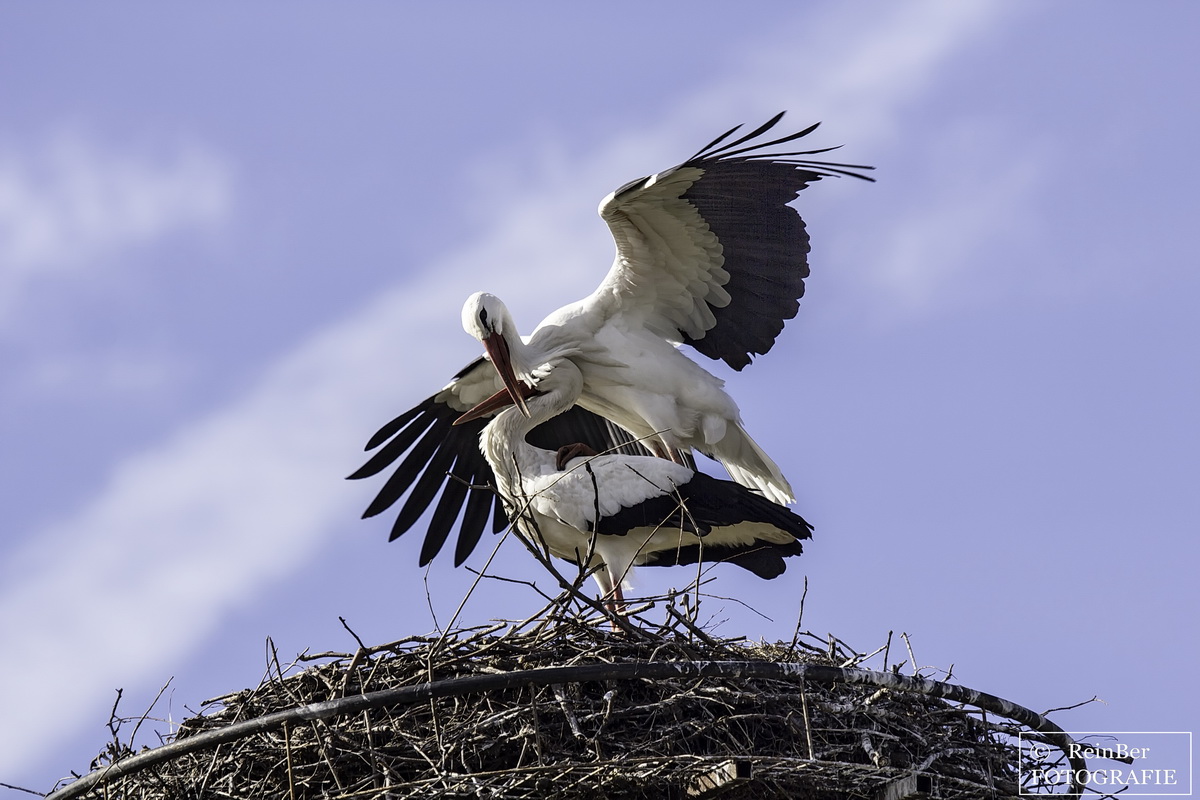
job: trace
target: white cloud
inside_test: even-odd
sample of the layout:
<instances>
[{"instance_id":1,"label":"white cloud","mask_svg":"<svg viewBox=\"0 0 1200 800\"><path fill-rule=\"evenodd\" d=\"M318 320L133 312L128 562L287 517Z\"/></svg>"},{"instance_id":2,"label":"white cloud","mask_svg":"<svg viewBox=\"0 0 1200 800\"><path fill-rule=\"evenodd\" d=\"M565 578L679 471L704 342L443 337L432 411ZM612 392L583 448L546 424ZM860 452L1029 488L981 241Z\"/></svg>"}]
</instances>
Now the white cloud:
<instances>
[{"instance_id":1,"label":"white cloud","mask_svg":"<svg viewBox=\"0 0 1200 800\"><path fill-rule=\"evenodd\" d=\"M228 163L209 148L192 142L176 145L163 157L136 150L108 148L74 134L59 134L40 149L0 148L0 315L12 307L35 280L48 275L82 269L95 260L126 248L144 244L182 229L209 227L224 220L232 203L232 172Z\"/></svg>"},{"instance_id":2,"label":"white cloud","mask_svg":"<svg viewBox=\"0 0 1200 800\"><path fill-rule=\"evenodd\" d=\"M820 132L808 139L817 147L851 141L854 155L880 149L900 133L894 124L898 112L925 93L951 59L988 33L998 30L1001 19L1013 14L1013 5L987 0L965 3L954 0L918 0L902 3L829 3L824 18L806 17L803 22L806 30L821 30L820 37L803 36L804 46L799 48L797 30L788 24L775 27L762 47L748 48L744 66L684 106L696 130L718 129L728 121L731 110L750 123L767 110L791 109L792 123L825 122ZM836 152L827 157L841 161L842 153ZM720 103L713 102L714 94L723 98Z\"/></svg>"},{"instance_id":3,"label":"white cloud","mask_svg":"<svg viewBox=\"0 0 1200 800\"><path fill-rule=\"evenodd\" d=\"M557 295L547 290L542 312L591 291L612 250L609 238L598 218L585 226L568 214L548 223L549 210L597 203L603 194L635 176L613 165L641 164L647 172L673 163L703 144L705 132L716 132L743 121L745 133L781 108L789 111L778 132L790 132L822 120L820 129L794 145L805 150L845 144L844 148L813 158L837 162L878 163L876 187L852 179L826 180L818 188L824 208L838 207L846 225L820 232L825 253L836 241L844 263L855 263L854 279L878 298L881 314L920 314L954 298L976 249L1012 228L1026 213L1044 156L1034 144L1020 152L1011 144L1004 174L937 174L922 188L919 204L907 189L903 202L887 209L885 227L874 226L867 237L855 222L876 195L896 187L896 170L888 167L914 154L913 131L896 125L902 111L925 95L952 59L1023 12L1011 4L985 1L917 0L905 3L873 4L868 24L859 4L833 4L824 18L805 17L804 25L824 31L819 39L807 37L804 51L796 50L797 31L790 25L779 25L762 46L747 49L744 62L714 85L704 87L654 120L641 119L599 157L571 161L553 140L537 143L543 185L533 206L526 208L509 195L510 187L528 182L528 166L497 167L495 158L472 166L471 173L486 181L473 193L480 208L508 210L508 235L531 234L525 246L536 252L546 246L540 234L550 226L573 225L588 262L577 272L552 259L532 258L519 270L502 270L494 281L508 279L532 307L527 282L540 262L548 265L537 281L571 282L572 290ZM920 146L927 152L941 152L942 164L996 133L979 120L953 121ZM601 187L595 197L578 198L579 185ZM521 316L514 305L518 324L528 330L537 316Z\"/></svg>"},{"instance_id":4,"label":"white cloud","mask_svg":"<svg viewBox=\"0 0 1200 800\"><path fill-rule=\"evenodd\" d=\"M35 401L48 397L67 395L86 391L94 400L116 398L126 402L148 403L158 402L193 376L189 364L177 355L149 343L133 350L120 350L112 352L89 352L71 351L42 356L15 380L11 381L13 393Z\"/></svg>"},{"instance_id":5,"label":"white cloud","mask_svg":"<svg viewBox=\"0 0 1200 800\"><path fill-rule=\"evenodd\" d=\"M921 201L907 203L890 211L888 225L869 238L844 244L861 268L860 276L865 289L873 292L876 309L889 318L926 314L940 304L969 302L984 296L995 302L1015 286L1028 293L1030 286L1018 267L996 272L993 254L1022 252L1037 220L1033 198L1051 173L1042 166L1052 159L1039 144L1008 145L1003 170L970 154L972 148L988 151L982 143L996 138L997 132L987 130L986 124L975 120L936 133L926 144L926 151L939 153L944 164L904 190ZM964 138L973 144L962 147Z\"/></svg>"},{"instance_id":6,"label":"white cloud","mask_svg":"<svg viewBox=\"0 0 1200 800\"><path fill-rule=\"evenodd\" d=\"M114 469L108 485L85 509L25 538L26 544L8 558L0 586L0 651L30 654L52 652L63 640L90 657L90 669L81 672L71 663L50 659L33 671L11 659L0 661L0 684L28 687L6 702L6 719L19 721L0 728L0 751L17 762L34 757L64 733L64 716L47 707L47 696L80 721L116 686L161 673L165 665L208 636L227 609L306 559L346 509L341 475L354 466L344 461L362 434L359 420L379 420L435 388L471 347L457 327L459 305L468 291L482 286L506 293L493 277L500 273L513 290L513 309L522 328L531 329L535 315L590 290L600 278L601 255L578 241L604 239L599 223L576 212L600 200L567 170L553 171L525 198L505 196L489 239L443 258L420 282L381 298L361 314L302 343L241 400ZM766 108L795 107L807 121L801 94L875 109L871 114L886 120L900 80L908 97L920 91L942 60L979 30L982 3L933 2L905 7L928 10L909 19L863 21L847 9L829 36L853 29L852 50L804 56L785 49L772 56L764 51L737 78L699 92L663 117L650 134L625 137L573 169L604 176L614 186L624 179L631 151L662 153L668 160L697 145L696 133L727 126L730 110L751 122ZM34 211L13 210L11 193L0 220L25 238L6 242L3 252L29 273L78 261L98 249L144 240L165 230L218 217L228 198L219 165L203 156L181 155L174 168L158 174L136 165L76 168L50 190L35 191L27 177L10 184L34 199ZM396 373L380 366L402 362L411 375L435 376L398 399ZM120 197L120 213L96 210L97 197ZM803 71L803 88L773 65L781 63ZM154 196L174 211L150 212L143 201ZM48 229L64 233L67 244L53 244ZM814 69L816 57L828 59L824 72Z\"/></svg>"}]
</instances>

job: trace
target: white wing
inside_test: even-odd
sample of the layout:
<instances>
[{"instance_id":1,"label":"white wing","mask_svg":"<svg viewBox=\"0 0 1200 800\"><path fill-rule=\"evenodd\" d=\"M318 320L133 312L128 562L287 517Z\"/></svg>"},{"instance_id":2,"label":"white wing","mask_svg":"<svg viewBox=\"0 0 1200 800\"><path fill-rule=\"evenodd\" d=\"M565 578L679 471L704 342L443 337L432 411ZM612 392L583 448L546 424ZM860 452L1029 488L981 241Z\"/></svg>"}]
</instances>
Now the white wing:
<instances>
[{"instance_id":1,"label":"white wing","mask_svg":"<svg viewBox=\"0 0 1200 800\"><path fill-rule=\"evenodd\" d=\"M786 137L744 146L779 123L782 113L751 133L724 145L720 144L739 128L732 129L679 166L623 186L603 200L598 211L609 226L617 246L616 260L598 289L586 301L604 316L627 315L666 340L688 344L710 358L723 360L739 371L757 354L767 353L787 320L796 315L807 275L809 243L803 220L788 204L809 184L826 176L849 175L867 179L836 164L789 158L823 152L763 153L765 149L809 134L816 126Z\"/></svg>"},{"instance_id":2,"label":"white wing","mask_svg":"<svg viewBox=\"0 0 1200 800\"><path fill-rule=\"evenodd\" d=\"M605 455L599 457L574 459L564 471L526 480L525 488L535 510L585 533L594 529L597 510L601 520L653 499L670 495L694 476L693 470L665 460L649 457Z\"/></svg>"}]
</instances>

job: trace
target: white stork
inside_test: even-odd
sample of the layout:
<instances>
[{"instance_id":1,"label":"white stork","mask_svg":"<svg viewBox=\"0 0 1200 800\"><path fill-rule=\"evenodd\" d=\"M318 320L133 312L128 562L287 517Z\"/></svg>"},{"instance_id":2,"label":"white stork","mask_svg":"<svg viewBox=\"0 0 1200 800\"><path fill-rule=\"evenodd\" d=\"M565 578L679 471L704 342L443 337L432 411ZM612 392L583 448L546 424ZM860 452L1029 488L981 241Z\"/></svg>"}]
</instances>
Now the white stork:
<instances>
[{"instance_id":1,"label":"white stork","mask_svg":"<svg viewBox=\"0 0 1200 800\"><path fill-rule=\"evenodd\" d=\"M724 389L724 383L683 354L677 346L684 343L739 370L770 349L786 320L795 316L807 273L808 240L801 217L787 205L807 184L827 174L853 174L836 165L787 158L821 151L765 154L761 150L805 136L817 126L765 143L738 147L766 132L780 120L782 113L751 133L721 147L734 128L679 166L630 183L607 196L598 207L618 246L615 262L594 293L551 314L524 340L505 305L494 295L474 293L462 308L463 328L480 340L510 391L539 364L569 357L583 373L584 385L578 404L626 429L660 455L682 463L681 454L694 449L720 461L734 480L784 504L795 497L780 469L744 429L737 404Z\"/></svg>"},{"instance_id":2,"label":"white stork","mask_svg":"<svg viewBox=\"0 0 1200 800\"><path fill-rule=\"evenodd\" d=\"M795 316L808 274L808 237L803 220L789 205L806 186L824 177L842 175L865 178L850 170L863 167L798 159L824 151L770 152L771 148L809 134L816 126L770 141L753 143L780 121L781 113L750 133L731 140L738 127L726 132L677 167L624 185L602 202L600 210L617 243L617 259L595 293L550 315L526 342L499 300L476 294L464 309L464 325L482 341L507 383L482 358L471 363L440 391L382 427L369 441L366 449L378 451L350 478L365 478L396 467L363 516L375 516L407 496L391 530L393 539L406 532L437 499L421 553L422 566L435 556L461 515L455 563L462 563L477 543L492 512L494 531L508 524L502 505L488 492L469 492L467 487L493 484L493 472L476 447L482 418L452 429L453 420L486 396L529 375L530 369L556 358L570 358L585 375L580 404L534 429L530 442L551 449L580 441L601 452L622 444L626 453L650 453L630 441L641 436L659 454L691 466L689 447L719 458L734 479L781 503L790 500L793 492L775 464L742 429L737 408L719 380L675 349L681 343L739 370L770 349L786 320Z\"/></svg>"},{"instance_id":3,"label":"white stork","mask_svg":"<svg viewBox=\"0 0 1200 800\"><path fill-rule=\"evenodd\" d=\"M497 479L497 489L520 533L532 541L542 543L551 554L591 569L605 599L620 605L623 600L622 585L634 565L664 566L728 560L764 578L773 578L785 572L784 557L802 554L801 540L811 537L812 527L799 515L734 482L719 480L677 463L650 456L598 454L586 444L572 444L555 452L528 444L526 437L533 428L574 406L586 383L583 374L571 360L561 359L531 370L532 387L522 381L516 388L527 416L512 405L519 396L506 388L461 416L460 423L487 416L506 406L483 429L479 444Z\"/></svg>"}]
</instances>

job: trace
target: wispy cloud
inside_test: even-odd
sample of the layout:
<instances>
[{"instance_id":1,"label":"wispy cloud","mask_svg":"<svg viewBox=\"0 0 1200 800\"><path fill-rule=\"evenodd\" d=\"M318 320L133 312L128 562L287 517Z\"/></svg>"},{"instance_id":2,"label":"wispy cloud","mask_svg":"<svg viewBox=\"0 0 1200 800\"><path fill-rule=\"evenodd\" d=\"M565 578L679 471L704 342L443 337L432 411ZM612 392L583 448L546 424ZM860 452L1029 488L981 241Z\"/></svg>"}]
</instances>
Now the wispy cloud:
<instances>
[{"instance_id":1,"label":"wispy cloud","mask_svg":"<svg viewBox=\"0 0 1200 800\"><path fill-rule=\"evenodd\" d=\"M992 0L964 3L947 0L917 0L905 3L871 4L868 17L863 6L829 4L821 15L805 16L803 32L820 31L820 36L805 35L791 23L771 27L760 47L746 48L742 63L716 84L686 100L671 116L682 116L698 130L719 129L734 112L749 123L768 110L790 109L799 122L824 121L821 146L852 141L854 154L881 150L905 133L897 124L899 114L915 101L926 96L951 61L986 36L998 32L1016 13L1013 6Z\"/></svg>"},{"instance_id":2,"label":"wispy cloud","mask_svg":"<svg viewBox=\"0 0 1200 800\"><path fill-rule=\"evenodd\" d=\"M176 353L150 342L140 344L136 349L96 352L69 350L63 352L41 353L25 368L16 367L0 383L0 394L35 403L50 398L86 394L93 402L112 401L142 406L162 401L177 392L195 377L191 363Z\"/></svg>"},{"instance_id":3,"label":"wispy cloud","mask_svg":"<svg viewBox=\"0 0 1200 800\"><path fill-rule=\"evenodd\" d=\"M780 23L760 46L746 49L740 63L712 85L703 86L655 119L643 119L623 137L611 143L603 157L572 163L552 141L539 144L543 182L539 201L557 194L560 205L578 202L567 197L579 183L614 188L623 175L613 164L641 163L648 171L669 164L700 145L696 132L719 131L738 121L752 127L780 109L789 110L783 127L790 131L820 120L823 126L798 144L805 149L846 145L816 158L878 165L878 185L868 189L851 179L825 181L819 188L823 207L840 207L859 220L873 197L886 193L891 199L885 227L873 226L868 237L854 226L821 232L825 253L840 247L845 262L857 265L852 277L878 300L883 315L928 313L938 302L953 302L978 248L1011 231L1027 212L1027 199L1037 189L1040 163L1047 157L1035 143L1021 150L1010 143L1004 173L931 174L920 188L904 187L905 200L896 204L897 163L913 160L915 153L941 153L940 163L951 163L966 143L998 135L979 120L956 121L942 113L943 129L920 128L924 142L913 143L914 125L902 126L905 111L925 98L953 60L1029 11L999 2L960 3L955 0L919 0L909 3L872 6L872 18L866 22L859 7L835 4L821 18L805 17L806 27L823 31L821 38L801 37L793 26ZM473 174L496 178L474 193L487 208L515 207L509 188L520 183L516 175L497 175L493 163L473 165ZM526 226L535 233L546 229L545 208L540 204L525 213L513 213L507 221L512 236ZM551 267L543 277L551 282L579 278L575 297L592 290L595 260L588 271L572 272ZM604 253L608 236L599 222L575 230L581 241L596 242L589 253ZM534 235L528 246L544 247ZM524 269L513 281L528 279ZM520 293L530 297L524 282Z\"/></svg>"},{"instance_id":4,"label":"wispy cloud","mask_svg":"<svg viewBox=\"0 0 1200 800\"><path fill-rule=\"evenodd\" d=\"M579 163L545 171L543 182L517 198L507 182L494 228L485 240L446 255L419 281L378 299L355 318L303 341L239 401L113 469L108 485L86 507L44 530L31 533L4 565L0 593L0 642L5 653L40 653L65 640L92 656L88 671L53 659L32 672L10 660L0 663L0 684L29 687L6 703L6 718L19 721L0 729L0 752L17 761L32 758L65 732L63 717L46 708L47 696L82 720L117 686L151 676L209 635L224 613L267 582L306 561L337 519L351 512L340 476L354 465L345 461L363 433L358 419L381 419L438 386L464 353L457 311L467 291L485 287L504 294L494 281L496 263L515 265L506 277L520 325L531 329L533 316L592 289L598 280L597 254L579 240L603 242L603 229L592 219L586 232L575 209L593 207L600 197L576 179L579 169L615 185L626 176L632 150L671 160L698 144L695 133L725 127L731 113L752 122L766 109L792 107L809 118L802 95L871 110L871 120L887 120L900 83L908 97L921 91L940 64L979 31L985 3L929 2L905 7L926 10L910 18L862 20L849 10L830 22L830 37L850 44L811 57L791 51L784 34L718 87L704 87L662 115L647 133L625 137ZM165 173L125 162L58 154L49 158L61 177L45 186L27 177L27 167L0 162L10 186L0 219L18 238L6 239L1 251L23 274L0 288L10 295L38 269L59 269L102 249L217 219L228 201L226 172L202 154L181 153ZM424 347L403 353L410 374L435 376L429 386L415 385L399 400L393 372L379 367L399 360L398 343L419 338ZM99 608L120 626L98 624L89 609ZM97 197L113 199L120 212L97 210ZM172 209L171 213L147 210L148 197ZM18 195L33 202L33 211L14 207ZM55 244L49 230L61 232L68 243Z\"/></svg>"},{"instance_id":5,"label":"wispy cloud","mask_svg":"<svg viewBox=\"0 0 1200 800\"><path fill-rule=\"evenodd\" d=\"M85 268L97 259L127 248L150 242L177 231L216 225L228 215L234 194L231 165L209 148L195 143L177 144L156 158L144 151L110 147L71 133L61 133L39 148L0 147L0 317L17 302L23 292L39 278Z\"/></svg>"},{"instance_id":6,"label":"wispy cloud","mask_svg":"<svg viewBox=\"0 0 1200 800\"><path fill-rule=\"evenodd\" d=\"M906 169L904 194L920 201L895 203L895 193L887 210L887 224L875 230L875 236L842 242L841 246L859 267L858 281L867 294L862 298L877 310L877 316L893 319L925 315L944 305L971 302L985 296L997 302L1016 286L1026 293L1032 289L1017 267L997 273L990 255L1007 252L1015 261L1036 228L1036 197L1051 173L1045 166L1053 157L1037 141L1001 146L994 143L1000 134L987 129L987 120L969 120L930 133L916 162L925 166ZM1005 162L1001 170L971 152L1005 152ZM927 161L929 153L937 153L936 162Z\"/></svg>"}]
</instances>

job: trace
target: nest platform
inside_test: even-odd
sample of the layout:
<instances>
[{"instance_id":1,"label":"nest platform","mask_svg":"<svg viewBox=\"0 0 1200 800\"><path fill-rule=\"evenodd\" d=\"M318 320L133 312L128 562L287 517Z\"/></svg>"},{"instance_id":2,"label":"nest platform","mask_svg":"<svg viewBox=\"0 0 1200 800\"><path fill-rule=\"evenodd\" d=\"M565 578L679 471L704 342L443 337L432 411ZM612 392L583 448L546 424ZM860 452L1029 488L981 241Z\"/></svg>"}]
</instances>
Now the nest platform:
<instances>
[{"instance_id":1,"label":"nest platform","mask_svg":"<svg viewBox=\"0 0 1200 800\"><path fill-rule=\"evenodd\" d=\"M212 700L155 748L135 752L115 741L93 764L93 771L53 793L50 798L534 798L809 798L813 800L932 798L1009 798L1039 790L1021 782L1019 735L1063 749L1071 741L1052 723L1028 709L971 689L902 672L898 665L872 671L861 666L868 658L836 639L799 632L791 643L757 643L711 636L670 603L666 622L648 626L623 618L615 631L596 609L556 607L531 620L417 637L348 652L303 656L289 669L275 668L259 686Z\"/></svg>"}]
</instances>

